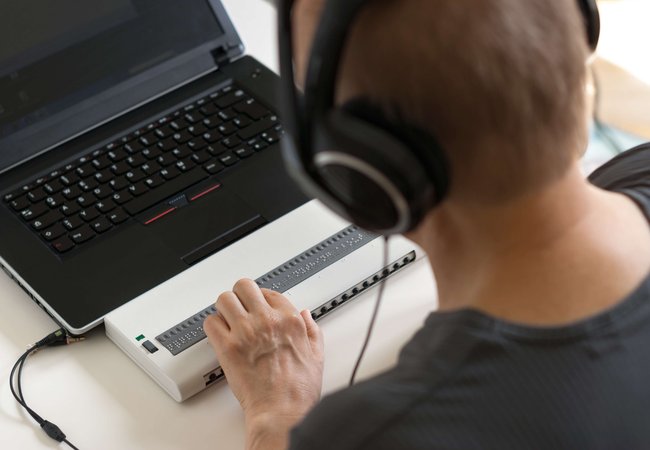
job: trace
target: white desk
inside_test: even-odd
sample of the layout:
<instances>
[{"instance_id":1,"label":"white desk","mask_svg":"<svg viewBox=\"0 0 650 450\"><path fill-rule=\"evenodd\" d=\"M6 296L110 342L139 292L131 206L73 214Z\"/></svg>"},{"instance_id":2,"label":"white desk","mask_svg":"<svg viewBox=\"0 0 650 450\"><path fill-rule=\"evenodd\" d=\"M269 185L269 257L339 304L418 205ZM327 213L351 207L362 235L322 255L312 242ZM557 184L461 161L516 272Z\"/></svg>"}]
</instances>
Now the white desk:
<instances>
[{"instance_id":1,"label":"white desk","mask_svg":"<svg viewBox=\"0 0 650 450\"><path fill-rule=\"evenodd\" d=\"M29 403L45 418L57 423L79 449L239 449L244 446L243 421L238 404L224 382L211 388L183 404L177 404L105 337L102 328L90 333L86 342L67 347L49 349L30 358L24 373L25 395ZM8 378L11 366L27 346L55 329L55 325L13 282L0 272L0 449L41 449L64 448L48 438L29 417L19 409L9 391ZM362 378L392 365L399 349L420 325L425 317L435 306L434 284L426 261L421 261L389 282L375 332L360 372ZM376 294L372 291L320 322L326 340L325 393L346 384L363 338ZM259 0L223 0L250 53L272 68L277 69L275 42L274 11L267 1Z\"/></svg>"},{"instance_id":2,"label":"white desk","mask_svg":"<svg viewBox=\"0 0 650 450\"><path fill-rule=\"evenodd\" d=\"M225 382L210 388L184 404L177 404L125 355L107 339L101 327L90 334L87 341L72 346L49 349L30 357L24 373L25 396L32 407L45 418L59 425L71 441L81 449L242 449L244 440L243 421L239 406ZM0 272L0 449L51 449L60 447L44 434L28 415L18 408L9 390L8 379L11 366L26 347L57 327L4 273ZM389 283L373 340L360 371L362 377L378 371L394 362L399 348L412 334L435 305L433 282L426 262L421 261ZM325 391L329 391L346 384L363 338L376 292L371 292L321 322L326 341ZM247 47L248 53L277 70L273 8L263 0L224 0Z\"/></svg>"}]
</instances>

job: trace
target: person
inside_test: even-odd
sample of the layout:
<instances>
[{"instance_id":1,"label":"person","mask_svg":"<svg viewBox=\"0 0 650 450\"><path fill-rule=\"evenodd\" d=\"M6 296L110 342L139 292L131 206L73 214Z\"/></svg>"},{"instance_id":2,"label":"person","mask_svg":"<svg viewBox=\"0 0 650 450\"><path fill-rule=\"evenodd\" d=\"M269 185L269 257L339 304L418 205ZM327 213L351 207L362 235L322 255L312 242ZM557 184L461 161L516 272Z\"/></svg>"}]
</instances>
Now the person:
<instances>
[{"instance_id":1,"label":"person","mask_svg":"<svg viewBox=\"0 0 650 450\"><path fill-rule=\"evenodd\" d=\"M453 180L447 198L406 235L425 250L437 279L439 308L403 349L396 365L382 374L320 400L324 339L308 311L298 312L283 295L260 289L250 280L241 280L217 299L218 314L207 318L204 328L245 415L248 449L385 449L552 448L629 449L650 447L647 407L650 402L650 172L650 146L641 146L612 160L586 180L579 165L587 142L586 62L589 53L576 0L467 0L463 1L387 0L366 3L348 38L336 96L342 102L359 95L398 109L401 116L436 134L449 160ZM297 75L303 75L312 38L325 2L321 0L298 0L294 14Z\"/></svg>"}]
</instances>

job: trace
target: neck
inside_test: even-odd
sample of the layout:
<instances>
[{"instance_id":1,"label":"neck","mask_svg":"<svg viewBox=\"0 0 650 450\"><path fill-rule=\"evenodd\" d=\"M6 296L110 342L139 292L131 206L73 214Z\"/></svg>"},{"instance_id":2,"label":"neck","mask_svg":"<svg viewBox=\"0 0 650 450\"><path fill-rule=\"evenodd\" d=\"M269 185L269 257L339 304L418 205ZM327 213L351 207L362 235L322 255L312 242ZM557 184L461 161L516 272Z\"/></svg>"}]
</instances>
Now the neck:
<instances>
[{"instance_id":1,"label":"neck","mask_svg":"<svg viewBox=\"0 0 650 450\"><path fill-rule=\"evenodd\" d=\"M504 319L538 325L558 324L573 321L595 313L620 300L640 282L650 269L650 235L647 222L638 208L628 198L596 189L585 180L576 164L562 179L542 189L497 206L456 205L451 200L429 215L422 226L412 236L427 252L436 276L440 310L475 308Z\"/></svg>"}]
</instances>

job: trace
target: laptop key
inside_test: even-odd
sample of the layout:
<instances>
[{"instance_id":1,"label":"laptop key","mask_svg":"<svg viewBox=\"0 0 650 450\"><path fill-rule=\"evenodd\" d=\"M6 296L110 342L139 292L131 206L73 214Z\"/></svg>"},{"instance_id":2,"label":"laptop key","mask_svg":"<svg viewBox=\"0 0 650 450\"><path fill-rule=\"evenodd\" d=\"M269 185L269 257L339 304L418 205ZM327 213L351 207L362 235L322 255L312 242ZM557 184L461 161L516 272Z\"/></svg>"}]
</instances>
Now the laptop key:
<instances>
[{"instance_id":1,"label":"laptop key","mask_svg":"<svg viewBox=\"0 0 650 450\"><path fill-rule=\"evenodd\" d=\"M27 193L27 196L31 202L35 203L40 201L42 200L48 195L43 188L38 188L34 190Z\"/></svg>"},{"instance_id":2,"label":"laptop key","mask_svg":"<svg viewBox=\"0 0 650 450\"><path fill-rule=\"evenodd\" d=\"M223 165L228 167L237 164L238 161L239 163L239 158L236 156L231 152L226 152L219 157L219 160Z\"/></svg>"},{"instance_id":3,"label":"laptop key","mask_svg":"<svg viewBox=\"0 0 650 450\"><path fill-rule=\"evenodd\" d=\"M102 170L111 165L112 161L109 159L107 155L101 155L93 160L91 163L98 170Z\"/></svg>"},{"instance_id":4,"label":"laptop key","mask_svg":"<svg viewBox=\"0 0 650 450\"><path fill-rule=\"evenodd\" d=\"M198 164L202 164L210 160L211 159L211 155L206 151L204 150L200 150L202 151L197 152L191 157L192 161L193 161Z\"/></svg>"},{"instance_id":5,"label":"laptop key","mask_svg":"<svg viewBox=\"0 0 650 450\"><path fill-rule=\"evenodd\" d=\"M250 139L255 136L277 125L278 121L277 116L270 116L259 121L239 131L238 135L241 139L246 140Z\"/></svg>"},{"instance_id":6,"label":"laptop key","mask_svg":"<svg viewBox=\"0 0 650 450\"><path fill-rule=\"evenodd\" d=\"M110 166L110 170L116 175L121 175L127 172L131 169L130 165L125 161L122 161L117 163Z\"/></svg>"},{"instance_id":7,"label":"laptop key","mask_svg":"<svg viewBox=\"0 0 650 450\"><path fill-rule=\"evenodd\" d=\"M203 120L203 124L208 128L211 129L215 128L221 124L223 122L216 116L212 116L214 117L209 117Z\"/></svg>"},{"instance_id":8,"label":"laptop key","mask_svg":"<svg viewBox=\"0 0 650 450\"><path fill-rule=\"evenodd\" d=\"M185 146L180 146L172 151L171 154L175 156L178 159L184 159L188 157L192 154L191 150Z\"/></svg>"},{"instance_id":9,"label":"laptop key","mask_svg":"<svg viewBox=\"0 0 650 450\"><path fill-rule=\"evenodd\" d=\"M55 209L53 208L58 208L63 204L65 203L65 199L62 194L58 193L60 194L55 194L54 196L46 197L45 202L50 208Z\"/></svg>"},{"instance_id":10,"label":"laptop key","mask_svg":"<svg viewBox=\"0 0 650 450\"><path fill-rule=\"evenodd\" d=\"M212 130L208 132L207 132L202 135L202 137L206 142L211 144L219 140L222 136L220 132L216 130ZM222 124L218 127L221 128Z\"/></svg>"},{"instance_id":11,"label":"laptop key","mask_svg":"<svg viewBox=\"0 0 650 450\"><path fill-rule=\"evenodd\" d=\"M112 162L116 163L123 160L124 159L128 156L128 152L123 149L119 148L108 152L107 155L110 159Z\"/></svg>"},{"instance_id":12,"label":"laptop key","mask_svg":"<svg viewBox=\"0 0 650 450\"><path fill-rule=\"evenodd\" d=\"M166 182L156 189L152 190L146 194L136 198L123 207L131 215L137 214L153 206L171 196L189 187L206 178L208 174L200 168L197 167L173 179Z\"/></svg>"},{"instance_id":13,"label":"laptop key","mask_svg":"<svg viewBox=\"0 0 650 450\"><path fill-rule=\"evenodd\" d=\"M114 179L109 182L109 184L113 189L115 191L120 191L126 188L131 184L129 182L125 177L121 176L119 177Z\"/></svg>"},{"instance_id":14,"label":"laptop key","mask_svg":"<svg viewBox=\"0 0 650 450\"><path fill-rule=\"evenodd\" d=\"M150 188L152 189L157 187L164 183L165 181L160 175L156 174L155 174L144 180L144 184Z\"/></svg>"},{"instance_id":15,"label":"laptop key","mask_svg":"<svg viewBox=\"0 0 650 450\"><path fill-rule=\"evenodd\" d=\"M134 196L136 197L144 194L150 190L144 182L140 182L135 184L128 187L128 191Z\"/></svg>"},{"instance_id":16,"label":"laptop key","mask_svg":"<svg viewBox=\"0 0 650 450\"><path fill-rule=\"evenodd\" d=\"M127 213L121 208L118 209L112 212L107 216L110 221L114 224L116 225L122 223L128 219L129 217Z\"/></svg>"},{"instance_id":17,"label":"laptop key","mask_svg":"<svg viewBox=\"0 0 650 450\"><path fill-rule=\"evenodd\" d=\"M96 235L89 225L85 225L70 234L70 238L77 244L85 242L91 239Z\"/></svg>"},{"instance_id":18,"label":"laptop key","mask_svg":"<svg viewBox=\"0 0 650 450\"><path fill-rule=\"evenodd\" d=\"M193 137L189 132L185 131L181 131L179 132L178 132L173 135L173 139L178 143L176 144L182 144L192 139Z\"/></svg>"},{"instance_id":19,"label":"laptop key","mask_svg":"<svg viewBox=\"0 0 650 450\"><path fill-rule=\"evenodd\" d=\"M59 180L66 186L70 186L76 183L80 180L80 178L77 174L73 172L69 172L59 177Z\"/></svg>"},{"instance_id":20,"label":"laptop key","mask_svg":"<svg viewBox=\"0 0 650 450\"><path fill-rule=\"evenodd\" d=\"M279 136L277 132L273 130L270 131L266 132L265 132L260 135L261 138L267 142L271 144L272 144L279 141Z\"/></svg>"},{"instance_id":21,"label":"laptop key","mask_svg":"<svg viewBox=\"0 0 650 450\"><path fill-rule=\"evenodd\" d=\"M244 128L252 124L252 120L245 116L238 116L233 119L233 123L239 128Z\"/></svg>"},{"instance_id":22,"label":"laptop key","mask_svg":"<svg viewBox=\"0 0 650 450\"><path fill-rule=\"evenodd\" d=\"M161 170L161 165L159 164L155 161L151 161L144 164L140 167L140 170L146 174L149 175L157 172Z\"/></svg>"},{"instance_id":23,"label":"laptop key","mask_svg":"<svg viewBox=\"0 0 650 450\"><path fill-rule=\"evenodd\" d=\"M145 163L147 160L143 154L144 153L140 153L130 156L126 159L128 164L133 168L138 167ZM148 150L150 149L145 149Z\"/></svg>"},{"instance_id":24,"label":"laptop key","mask_svg":"<svg viewBox=\"0 0 650 450\"><path fill-rule=\"evenodd\" d=\"M107 184L99 186L93 190L93 194L99 199L103 199L110 196L114 192L112 188L108 185Z\"/></svg>"},{"instance_id":25,"label":"laptop key","mask_svg":"<svg viewBox=\"0 0 650 450\"><path fill-rule=\"evenodd\" d=\"M84 224L84 221L78 215L74 215L76 216L73 216L63 220L62 223L65 228L69 230L74 230Z\"/></svg>"},{"instance_id":26,"label":"laptop key","mask_svg":"<svg viewBox=\"0 0 650 450\"><path fill-rule=\"evenodd\" d=\"M90 163L86 163L76 169L75 172L78 175L82 178L85 178L95 173L95 167Z\"/></svg>"},{"instance_id":27,"label":"laptop key","mask_svg":"<svg viewBox=\"0 0 650 450\"><path fill-rule=\"evenodd\" d=\"M165 168L160 171L160 175L167 180L170 180L178 176L181 172L174 166L170 166Z\"/></svg>"},{"instance_id":28,"label":"laptop key","mask_svg":"<svg viewBox=\"0 0 650 450\"><path fill-rule=\"evenodd\" d=\"M26 195L16 198L10 202L10 206L16 211L21 211L25 209L30 206L30 202Z\"/></svg>"},{"instance_id":29,"label":"laptop key","mask_svg":"<svg viewBox=\"0 0 650 450\"><path fill-rule=\"evenodd\" d=\"M97 182L102 184L108 182L114 178L114 174L108 169L105 169L101 171L96 173L95 173L94 177Z\"/></svg>"},{"instance_id":30,"label":"laptop key","mask_svg":"<svg viewBox=\"0 0 650 450\"><path fill-rule=\"evenodd\" d=\"M87 222L91 221L95 219L99 216L99 211L95 208L90 208L80 211L78 215L85 221Z\"/></svg>"},{"instance_id":31,"label":"laptop key","mask_svg":"<svg viewBox=\"0 0 650 450\"><path fill-rule=\"evenodd\" d=\"M240 101L245 98L245 93L241 90L237 90L224 95L218 97L215 101L216 105L222 108L226 108Z\"/></svg>"},{"instance_id":32,"label":"laptop key","mask_svg":"<svg viewBox=\"0 0 650 450\"><path fill-rule=\"evenodd\" d=\"M96 198L93 194L89 193L84 193L84 194L78 197L77 200L78 205L82 207L87 207L95 203L96 202Z\"/></svg>"},{"instance_id":33,"label":"laptop key","mask_svg":"<svg viewBox=\"0 0 650 450\"><path fill-rule=\"evenodd\" d=\"M64 253L70 250L75 246L74 242L73 242L65 236L62 236L52 243L52 247L60 253Z\"/></svg>"},{"instance_id":34,"label":"laptop key","mask_svg":"<svg viewBox=\"0 0 650 450\"><path fill-rule=\"evenodd\" d=\"M270 111L265 108L258 103L254 99L250 99L243 102L237 103L234 107L235 111L245 114L254 120L258 120L265 116L270 114Z\"/></svg>"},{"instance_id":35,"label":"laptop key","mask_svg":"<svg viewBox=\"0 0 650 450\"><path fill-rule=\"evenodd\" d=\"M182 172L187 172L196 166L196 163L189 158L186 159L181 161L176 162L176 167Z\"/></svg>"},{"instance_id":36,"label":"laptop key","mask_svg":"<svg viewBox=\"0 0 650 450\"><path fill-rule=\"evenodd\" d=\"M107 213L114 209L117 205L111 200L113 199L105 199L100 201L94 206L102 213Z\"/></svg>"},{"instance_id":37,"label":"laptop key","mask_svg":"<svg viewBox=\"0 0 650 450\"><path fill-rule=\"evenodd\" d=\"M93 177L91 177L84 180L79 181L77 185L85 192L89 192L95 189L99 184L99 182Z\"/></svg>"},{"instance_id":38,"label":"laptop key","mask_svg":"<svg viewBox=\"0 0 650 450\"><path fill-rule=\"evenodd\" d=\"M82 194L82 190L77 186L69 186L71 187L66 187L62 192L63 195L66 199L71 200L78 197Z\"/></svg>"},{"instance_id":39,"label":"laptop key","mask_svg":"<svg viewBox=\"0 0 650 450\"><path fill-rule=\"evenodd\" d=\"M255 152L251 149L247 147L240 147L236 149L235 148L234 153L240 158L246 158L253 155Z\"/></svg>"},{"instance_id":40,"label":"laptop key","mask_svg":"<svg viewBox=\"0 0 650 450\"><path fill-rule=\"evenodd\" d=\"M227 136L228 136L238 131L238 127L235 125L233 121L229 121L217 127L217 129L222 135Z\"/></svg>"},{"instance_id":41,"label":"laptop key","mask_svg":"<svg viewBox=\"0 0 650 450\"><path fill-rule=\"evenodd\" d=\"M116 192L112 197L113 201L120 205L124 204L130 201L133 197L126 189L125 189L118 192Z\"/></svg>"},{"instance_id":42,"label":"laptop key","mask_svg":"<svg viewBox=\"0 0 650 450\"><path fill-rule=\"evenodd\" d=\"M105 232L112 228L113 226L110 221L103 217L93 221L90 225L91 227L95 232L100 234Z\"/></svg>"},{"instance_id":43,"label":"laptop key","mask_svg":"<svg viewBox=\"0 0 650 450\"><path fill-rule=\"evenodd\" d=\"M23 191L21 190L18 190L5 194L3 198L5 202L10 202L21 196L23 193Z\"/></svg>"},{"instance_id":44,"label":"laptop key","mask_svg":"<svg viewBox=\"0 0 650 450\"><path fill-rule=\"evenodd\" d=\"M260 151L268 147L268 144L264 142L260 141L253 144L253 149L256 151Z\"/></svg>"},{"instance_id":45,"label":"laptop key","mask_svg":"<svg viewBox=\"0 0 650 450\"><path fill-rule=\"evenodd\" d=\"M231 136L222 140L221 143L224 146L228 148L233 148L239 145L242 141L238 138L235 136Z\"/></svg>"},{"instance_id":46,"label":"laptop key","mask_svg":"<svg viewBox=\"0 0 650 450\"><path fill-rule=\"evenodd\" d=\"M49 208L45 202L40 202L29 207L21 212L21 215L24 220L29 221L33 220L49 211Z\"/></svg>"},{"instance_id":47,"label":"laptop key","mask_svg":"<svg viewBox=\"0 0 650 450\"><path fill-rule=\"evenodd\" d=\"M224 169L224 165L220 162L216 160L214 160L203 166L206 171L211 174L215 174L223 170Z\"/></svg>"},{"instance_id":48,"label":"laptop key","mask_svg":"<svg viewBox=\"0 0 650 450\"><path fill-rule=\"evenodd\" d=\"M64 185L57 178L46 183L43 187L46 192L50 194L54 194L54 193L58 192L64 188Z\"/></svg>"},{"instance_id":49,"label":"laptop key","mask_svg":"<svg viewBox=\"0 0 650 450\"><path fill-rule=\"evenodd\" d=\"M130 154L134 154L138 152L144 148L142 144L137 141L133 141L124 145L123 148L126 152Z\"/></svg>"},{"instance_id":50,"label":"laptop key","mask_svg":"<svg viewBox=\"0 0 650 450\"><path fill-rule=\"evenodd\" d=\"M65 234L68 231L60 224L56 224L41 233L41 236L48 241L51 241Z\"/></svg>"},{"instance_id":51,"label":"laptop key","mask_svg":"<svg viewBox=\"0 0 650 450\"><path fill-rule=\"evenodd\" d=\"M76 213L81 210L81 206L76 202L71 202L65 204L61 206L59 210L66 216L70 216Z\"/></svg>"},{"instance_id":52,"label":"laptop key","mask_svg":"<svg viewBox=\"0 0 650 450\"><path fill-rule=\"evenodd\" d=\"M46 228L57 222L63 215L57 210L53 210L43 215L32 222L31 225L33 229L38 231Z\"/></svg>"},{"instance_id":53,"label":"laptop key","mask_svg":"<svg viewBox=\"0 0 650 450\"><path fill-rule=\"evenodd\" d=\"M145 157L149 160L153 160L157 158L163 154L163 152L160 148L156 147L150 147L152 148L147 148L142 150L141 155ZM145 163L145 161L144 161L138 165L141 165Z\"/></svg>"},{"instance_id":54,"label":"laptop key","mask_svg":"<svg viewBox=\"0 0 650 450\"><path fill-rule=\"evenodd\" d=\"M177 159L173 154L169 153L160 156L155 160L162 166L168 166L175 163Z\"/></svg>"},{"instance_id":55,"label":"laptop key","mask_svg":"<svg viewBox=\"0 0 650 450\"><path fill-rule=\"evenodd\" d=\"M126 173L124 176L131 183L135 183L141 180L147 176L147 174L141 170L140 169L136 169Z\"/></svg>"}]
</instances>

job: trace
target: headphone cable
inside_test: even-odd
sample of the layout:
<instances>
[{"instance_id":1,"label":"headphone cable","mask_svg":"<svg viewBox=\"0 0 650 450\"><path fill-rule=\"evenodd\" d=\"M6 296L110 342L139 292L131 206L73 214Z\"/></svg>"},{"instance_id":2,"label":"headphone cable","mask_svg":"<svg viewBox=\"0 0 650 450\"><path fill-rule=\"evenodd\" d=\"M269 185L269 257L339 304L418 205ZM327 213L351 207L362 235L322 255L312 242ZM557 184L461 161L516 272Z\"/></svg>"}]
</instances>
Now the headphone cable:
<instances>
[{"instance_id":1,"label":"headphone cable","mask_svg":"<svg viewBox=\"0 0 650 450\"><path fill-rule=\"evenodd\" d=\"M389 237L384 235L383 239L384 243L383 254L383 265L382 263L383 270L377 297L374 308L367 331L365 339L358 357L353 369L348 386L354 386L356 375L369 343L375 323L377 318L381 303L388 274L388 245Z\"/></svg>"}]
</instances>

